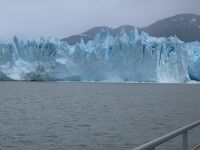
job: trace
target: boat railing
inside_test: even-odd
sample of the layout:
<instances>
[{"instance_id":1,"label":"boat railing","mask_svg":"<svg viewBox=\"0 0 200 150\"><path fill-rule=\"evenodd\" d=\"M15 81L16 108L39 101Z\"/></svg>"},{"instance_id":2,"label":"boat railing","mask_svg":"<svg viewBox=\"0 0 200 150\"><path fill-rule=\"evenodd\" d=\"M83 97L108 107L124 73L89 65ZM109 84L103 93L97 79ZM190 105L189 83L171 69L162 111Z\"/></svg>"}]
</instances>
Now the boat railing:
<instances>
[{"instance_id":1,"label":"boat railing","mask_svg":"<svg viewBox=\"0 0 200 150\"><path fill-rule=\"evenodd\" d=\"M172 132L160 137L156 139L146 143L138 147L133 149L134 150L154 150L159 146L180 135L182 135L182 150L189 150L188 139L188 132L193 129L199 126L200 126L200 120L197 121L191 124L178 129ZM200 148L200 144L191 149L194 150L198 150L196 149Z\"/></svg>"}]
</instances>

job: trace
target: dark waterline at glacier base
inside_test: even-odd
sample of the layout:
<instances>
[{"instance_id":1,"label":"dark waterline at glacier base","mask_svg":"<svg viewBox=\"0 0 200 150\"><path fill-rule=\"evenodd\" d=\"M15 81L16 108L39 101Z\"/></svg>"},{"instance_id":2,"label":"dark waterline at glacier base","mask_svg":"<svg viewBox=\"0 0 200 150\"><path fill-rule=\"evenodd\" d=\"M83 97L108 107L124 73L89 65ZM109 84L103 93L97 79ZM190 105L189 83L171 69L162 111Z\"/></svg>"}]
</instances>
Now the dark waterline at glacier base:
<instances>
[{"instance_id":1,"label":"dark waterline at glacier base","mask_svg":"<svg viewBox=\"0 0 200 150\"><path fill-rule=\"evenodd\" d=\"M54 149L64 150L68 149L73 150L102 150L106 149L113 150L129 150L149 140L153 139L182 126L190 123L199 119L200 109L199 92L200 88L200 84L145 84L97 83L61 82L0 82L0 147L4 150L47 150ZM163 145L160 149L168 149L177 150L181 148L181 137L179 137ZM190 141L190 146L198 144L200 137L200 127L189 133Z\"/></svg>"}]
</instances>

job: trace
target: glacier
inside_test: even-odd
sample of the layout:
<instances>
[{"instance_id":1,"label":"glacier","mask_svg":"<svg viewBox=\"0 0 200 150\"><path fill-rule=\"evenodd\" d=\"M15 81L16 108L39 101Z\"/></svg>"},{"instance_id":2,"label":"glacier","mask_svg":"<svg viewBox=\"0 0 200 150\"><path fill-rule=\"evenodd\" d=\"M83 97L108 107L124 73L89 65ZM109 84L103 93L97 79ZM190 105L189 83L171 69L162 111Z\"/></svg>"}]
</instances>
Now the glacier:
<instances>
[{"instance_id":1,"label":"glacier","mask_svg":"<svg viewBox=\"0 0 200 150\"><path fill-rule=\"evenodd\" d=\"M195 42L187 43L186 46L188 53L189 62L187 63L189 64L188 67L188 74L189 74L191 79L193 80L200 81L200 42L196 42L198 41Z\"/></svg>"},{"instance_id":2,"label":"glacier","mask_svg":"<svg viewBox=\"0 0 200 150\"><path fill-rule=\"evenodd\" d=\"M135 28L128 34L123 30L115 37L111 36L108 31L104 30L100 33L96 35L95 39L86 43L83 40L75 45L71 46L66 41L61 41L57 38L47 38L41 37L39 41L33 40L29 40L25 41L18 38L14 37L12 42L0 42L0 80L14 80L37 81L88 81L133 82L150 82L169 83L173 82L183 83L188 82L192 79L196 80L200 80L200 42L186 43L179 40L176 36L167 38L163 37L159 38L152 37L143 31L139 36L137 29Z\"/></svg>"}]
</instances>

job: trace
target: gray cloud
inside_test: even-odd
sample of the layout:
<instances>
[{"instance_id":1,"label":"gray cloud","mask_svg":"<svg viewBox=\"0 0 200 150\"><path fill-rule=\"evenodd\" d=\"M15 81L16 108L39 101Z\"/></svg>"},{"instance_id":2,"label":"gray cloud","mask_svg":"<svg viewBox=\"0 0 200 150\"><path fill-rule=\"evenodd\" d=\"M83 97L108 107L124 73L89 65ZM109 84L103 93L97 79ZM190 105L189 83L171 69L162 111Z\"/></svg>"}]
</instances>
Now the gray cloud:
<instances>
[{"instance_id":1,"label":"gray cloud","mask_svg":"<svg viewBox=\"0 0 200 150\"><path fill-rule=\"evenodd\" d=\"M79 33L88 29L95 26L103 26L103 25L112 27L121 25L125 24L129 24L139 26L145 26L150 24L160 19L180 13L193 13L200 14L200 9L198 8L200 5L200 0L0 0L0 16L1 20L0 27L0 39L9 39L15 35L19 36L23 38L37 38L43 35L48 36L55 36L60 38Z\"/></svg>"}]
</instances>

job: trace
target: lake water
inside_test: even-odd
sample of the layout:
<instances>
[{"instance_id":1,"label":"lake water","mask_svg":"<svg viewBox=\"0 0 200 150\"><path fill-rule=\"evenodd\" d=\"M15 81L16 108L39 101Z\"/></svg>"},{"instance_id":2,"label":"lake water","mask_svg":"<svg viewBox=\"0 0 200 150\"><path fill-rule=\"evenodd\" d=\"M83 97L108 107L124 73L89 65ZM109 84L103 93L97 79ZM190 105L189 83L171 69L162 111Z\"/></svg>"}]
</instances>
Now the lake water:
<instances>
[{"instance_id":1,"label":"lake water","mask_svg":"<svg viewBox=\"0 0 200 150\"><path fill-rule=\"evenodd\" d=\"M171 131L200 119L200 85L172 84L120 84L98 83L73 83L39 82L0 82L0 150L129 150L145 142L153 139ZM181 149L181 136L159 147L162 149L169 150L167 149L177 150ZM200 128L196 128L195 130L191 131L189 135L190 139L190 146L200 143Z\"/></svg>"}]
</instances>

